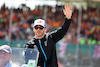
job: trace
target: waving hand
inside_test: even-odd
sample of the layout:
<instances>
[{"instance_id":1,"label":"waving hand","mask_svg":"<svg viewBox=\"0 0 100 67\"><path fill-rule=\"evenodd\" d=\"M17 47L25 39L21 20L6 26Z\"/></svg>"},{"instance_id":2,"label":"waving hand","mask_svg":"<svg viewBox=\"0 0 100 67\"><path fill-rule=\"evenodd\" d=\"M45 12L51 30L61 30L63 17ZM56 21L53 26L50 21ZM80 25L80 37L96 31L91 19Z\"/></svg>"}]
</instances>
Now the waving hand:
<instances>
[{"instance_id":1,"label":"waving hand","mask_svg":"<svg viewBox=\"0 0 100 67\"><path fill-rule=\"evenodd\" d=\"M63 11L63 12L67 19L70 19L72 15L72 6L71 5L67 3L68 4L65 4Z\"/></svg>"}]
</instances>

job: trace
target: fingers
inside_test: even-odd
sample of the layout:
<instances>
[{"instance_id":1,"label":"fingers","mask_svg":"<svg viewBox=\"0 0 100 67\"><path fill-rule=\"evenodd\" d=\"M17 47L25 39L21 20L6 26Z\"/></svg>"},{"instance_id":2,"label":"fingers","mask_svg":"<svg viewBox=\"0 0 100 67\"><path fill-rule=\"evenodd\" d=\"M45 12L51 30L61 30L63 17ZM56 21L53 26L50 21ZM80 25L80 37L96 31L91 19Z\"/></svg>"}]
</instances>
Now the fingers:
<instances>
[{"instance_id":1,"label":"fingers","mask_svg":"<svg viewBox=\"0 0 100 67\"><path fill-rule=\"evenodd\" d=\"M65 3L65 9L67 9L67 5Z\"/></svg>"},{"instance_id":2,"label":"fingers","mask_svg":"<svg viewBox=\"0 0 100 67\"><path fill-rule=\"evenodd\" d=\"M69 9L72 9L72 7L69 3Z\"/></svg>"},{"instance_id":3,"label":"fingers","mask_svg":"<svg viewBox=\"0 0 100 67\"><path fill-rule=\"evenodd\" d=\"M64 16L66 14L65 11L65 9L63 9Z\"/></svg>"},{"instance_id":4,"label":"fingers","mask_svg":"<svg viewBox=\"0 0 100 67\"><path fill-rule=\"evenodd\" d=\"M71 5L67 3L66 5L65 3L65 9L69 9L67 8L72 9L72 6Z\"/></svg>"},{"instance_id":5,"label":"fingers","mask_svg":"<svg viewBox=\"0 0 100 67\"><path fill-rule=\"evenodd\" d=\"M67 2L67 8L69 8L69 4Z\"/></svg>"},{"instance_id":6,"label":"fingers","mask_svg":"<svg viewBox=\"0 0 100 67\"><path fill-rule=\"evenodd\" d=\"M66 4L65 5L65 9L69 8L68 7L68 3Z\"/></svg>"}]
</instances>

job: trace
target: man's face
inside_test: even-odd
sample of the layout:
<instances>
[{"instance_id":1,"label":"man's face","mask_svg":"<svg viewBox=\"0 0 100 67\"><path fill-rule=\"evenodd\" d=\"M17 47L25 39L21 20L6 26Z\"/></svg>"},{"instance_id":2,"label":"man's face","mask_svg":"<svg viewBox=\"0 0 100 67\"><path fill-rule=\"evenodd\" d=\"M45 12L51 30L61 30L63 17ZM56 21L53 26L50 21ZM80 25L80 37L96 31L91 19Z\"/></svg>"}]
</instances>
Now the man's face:
<instances>
[{"instance_id":1,"label":"man's face","mask_svg":"<svg viewBox=\"0 0 100 67\"><path fill-rule=\"evenodd\" d=\"M1 50L0 53L0 65L4 65L8 63L9 62L11 57L12 57L12 54L9 53L5 51Z\"/></svg>"},{"instance_id":2,"label":"man's face","mask_svg":"<svg viewBox=\"0 0 100 67\"><path fill-rule=\"evenodd\" d=\"M36 25L33 29L34 32L36 37L40 37L40 38L44 36L45 30L45 28L44 27L40 25Z\"/></svg>"}]
</instances>

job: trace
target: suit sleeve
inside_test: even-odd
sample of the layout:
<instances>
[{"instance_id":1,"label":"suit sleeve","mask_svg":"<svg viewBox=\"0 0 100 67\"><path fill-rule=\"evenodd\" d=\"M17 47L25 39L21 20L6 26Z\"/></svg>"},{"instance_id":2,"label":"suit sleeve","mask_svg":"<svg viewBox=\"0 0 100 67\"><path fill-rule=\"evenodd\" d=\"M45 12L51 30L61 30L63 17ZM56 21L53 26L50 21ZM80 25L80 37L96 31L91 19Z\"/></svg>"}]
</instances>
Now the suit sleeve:
<instances>
[{"instance_id":1,"label":"suit sleeve","mask_svg":"<svg viewBox=\"0 0 100 67\"><path fill-rule=\"evenodd\" d=\"M66 18L64 23L61 27L54 31L50 33L50 35L54 41L54 42L58 42L59 40L63 38L66 33L67 32L71 22L71 19L68 19Z\"/></svg>"}]
</instances>

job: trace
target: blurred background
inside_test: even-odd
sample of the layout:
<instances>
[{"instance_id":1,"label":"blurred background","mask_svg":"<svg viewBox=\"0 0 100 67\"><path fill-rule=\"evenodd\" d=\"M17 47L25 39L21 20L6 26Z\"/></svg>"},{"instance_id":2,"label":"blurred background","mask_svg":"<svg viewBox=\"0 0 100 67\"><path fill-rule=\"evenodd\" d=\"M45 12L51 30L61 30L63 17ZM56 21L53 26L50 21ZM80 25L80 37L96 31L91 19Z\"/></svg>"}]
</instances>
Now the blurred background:
<instances>
[{"instance_id":1,"label":"blurred background","mask_svg":"<svg viewBox=\"0 0 100 67\"><path fill-rule=\"evenodd\" d=\"M63 39L58 42L56 46L57 46L57 51L58 61L59 67L100 67L100 28L100 0L0 0L0 46L6 44L11 46L12 47L23 48L27 41L28 41L34 36L34 32L32 30L32 26L34 22L35 19L40 18L44 19L46 21L47 25L47 32L50 32L55 30L63 24L65 17L63 13L63 9L65 4L68 3L72 5L73 9L73 14L71 24L68 31Z\"/></svg>"}]
</instances>

